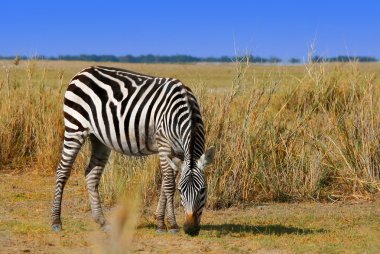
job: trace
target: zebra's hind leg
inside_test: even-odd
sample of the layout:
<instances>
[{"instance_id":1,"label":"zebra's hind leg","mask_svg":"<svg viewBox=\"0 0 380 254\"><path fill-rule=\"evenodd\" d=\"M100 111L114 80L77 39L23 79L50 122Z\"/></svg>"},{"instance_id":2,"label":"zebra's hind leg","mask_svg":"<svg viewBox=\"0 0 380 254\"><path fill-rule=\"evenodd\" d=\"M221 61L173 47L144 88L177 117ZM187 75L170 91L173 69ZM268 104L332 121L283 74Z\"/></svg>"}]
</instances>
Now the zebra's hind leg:
<instances>
[{"instance_id":1,"label":"zebra's hind leg","mask_svg":"<svg viewBox=\"0 0 380 254\"><path fill-rule=\"evenodd\" d=\"M75 160L78 153L85 142L86 138L88 135L88 131L73 132L65 131L64 136L63 147L61 157L56 173L56 183L55 194L52 208L51 212L51 216L52 230L57 232L62 229L61 214L61 207L63 192L66 183L70 176L72 166Z\"/></svg>"},{"instance_id":2,"label":"zebra's hind leg","mask_svg":"<svg viewBox=\"0 0 380 254\"><path fill-rule=\"evenodd\" d=\"M92 135L90 136L92 148L92 153L90 161L88 166L85 172L86 177L86 181L89 194L92 215L94 219L103 229L103 230L108 231L109 227L103 213L98 189L100 179L105 166L108 160L111 150L98 140L95 136Z\"/></svg>"}]
</instances>

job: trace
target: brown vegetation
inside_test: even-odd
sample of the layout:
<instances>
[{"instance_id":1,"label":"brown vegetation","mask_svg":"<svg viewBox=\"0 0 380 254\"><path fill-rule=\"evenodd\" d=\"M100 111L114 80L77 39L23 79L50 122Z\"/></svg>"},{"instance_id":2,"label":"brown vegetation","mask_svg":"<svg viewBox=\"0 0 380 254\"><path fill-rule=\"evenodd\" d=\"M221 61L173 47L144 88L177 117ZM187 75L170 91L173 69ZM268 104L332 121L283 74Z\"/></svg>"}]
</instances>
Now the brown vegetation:
<instances>
[{"instance_id":1,"label":"brown vegetation","mask_svg":"<svg viewBox=\"0 0 380 254\"><path fill-rule=\"evenodd\" d=\"M207 170L209 201L209 207L216 208L250 203L254 201L329 200L333 201L352 197L367 198L380 190L380 111L379 82L369 69L378 71L380 65L351 63L343 64L315 64L287 67L249 66L244 61L233 65L208 66L202 65L144 65L120 64L116 66L155 75L178 77L193 89L199 98L206 127L208 145L214 145L218 148L215 163ZM17 66L8 61L0 62L0 171L34 171L40 174L53 174L59 158L63 130L62 97L70 78L78 71L90 63L64 62L20 62ZM114 154L102 181L102 189L106 203L113 203L145 168L151 172L144 183L143 199L146 203L157 196L159 177L158 163L156 157L142 158L132 158ZM76 166L82 172L88 159L88 148L79 156Z\"/></svg>"}]
</instances>

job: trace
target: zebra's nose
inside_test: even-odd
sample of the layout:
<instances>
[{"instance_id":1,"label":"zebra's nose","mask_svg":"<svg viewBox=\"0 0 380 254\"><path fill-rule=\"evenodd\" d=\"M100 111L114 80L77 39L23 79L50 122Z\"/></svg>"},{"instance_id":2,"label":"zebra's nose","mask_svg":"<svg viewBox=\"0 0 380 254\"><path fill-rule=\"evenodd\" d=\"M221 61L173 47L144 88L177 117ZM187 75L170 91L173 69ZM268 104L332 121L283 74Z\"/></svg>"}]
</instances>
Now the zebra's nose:
<instances>
[{"instance_id":1,"label":"zebra's nose","mask_svg":"<svg viewBox=\"0 0 380 254\"><path fill-rule=\"evenodd\" d=\"M192 213L186 213L186 216L184 225L184 229L185 233L191 236L195 236L199 234L200 228L196 215Z\"/></svg>"}]
</instances>

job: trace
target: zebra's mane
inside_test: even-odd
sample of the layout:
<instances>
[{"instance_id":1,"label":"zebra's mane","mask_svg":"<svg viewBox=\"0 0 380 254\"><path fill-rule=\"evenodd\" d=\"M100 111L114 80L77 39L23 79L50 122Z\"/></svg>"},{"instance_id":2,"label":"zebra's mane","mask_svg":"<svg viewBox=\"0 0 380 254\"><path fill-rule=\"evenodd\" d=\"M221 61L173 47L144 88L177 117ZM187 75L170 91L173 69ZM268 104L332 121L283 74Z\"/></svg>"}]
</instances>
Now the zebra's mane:
<instances>
[{"instance_id":1,"label":"zebra's mane","mask_svg":"<svg viewBox=\"0 0 380 254\"><path fill-rule=\"evenodd\" d=\"M185 97L186 97L185 101L186 101L189 111L190 134L190 138L188 147L189 151L190 158L190 169L192 173L192 171L195 165L196 158L194 158L195 155L194 150L195 152L194 146L195 148L196 137L199 126L198 125L196 113L195 114L194 110L197 106L195 100L194 102L195 97L192 99L193 94L190 88L186 86L184 86L184 87L186 91ZM197 157L200 157L199 153Z\"/></svg>"}]
</instances>

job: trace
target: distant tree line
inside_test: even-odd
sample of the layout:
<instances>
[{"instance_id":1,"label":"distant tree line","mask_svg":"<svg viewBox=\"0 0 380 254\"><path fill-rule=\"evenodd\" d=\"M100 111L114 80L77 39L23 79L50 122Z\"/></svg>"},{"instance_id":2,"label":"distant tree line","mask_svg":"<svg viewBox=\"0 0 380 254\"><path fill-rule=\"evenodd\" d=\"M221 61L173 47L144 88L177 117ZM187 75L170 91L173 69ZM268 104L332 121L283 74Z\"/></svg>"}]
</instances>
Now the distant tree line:
<instances>
[{"instance_id":1,"label":"distant tree line","mask_svg":"<svg viewBox=\"0 0 380 254\"><path fill-rule=\"evenodd\" d=\"M365 62L375 62L379 61L374 57L364 56L354 56L356 57L350 56L340 56L327 58L318 56L314 56L312 59L312 62L348 62L352 61Z\"/></svg>"},{"instance_id":2,"label":"distant tree line","mask_svg":"<svg viewBox=\"0 0 380 254\"><path fill-rule=\"evenodd\" d=\"M175 55L167 56L150 54L137 56L129 55L122 56L108 55L82 54L80 55L61 55L57 57L49 57L41 55L32 57L20 56L0 56L0 59L15 59L24 60L31 59L54 60L84 61L103 62L117 62L140 63L185 63L208 62L215 62L226 63L245 59L248 57L250 63L265 63L274 64L283 62L282 58L272 57L267 58L250 55L251 56L237 57L222 56L220 57L198 57L187 55ZM351 61L366 62L376 62L379 60L374 57L366 56L357 56L353 57L349 56L341 56L326 58L327 57L314 56L312 59L313 62L347 62ZM290 58L289 60L284 62L295 64L301 63L301 60L297 58Z\"/></svg>"}]
</instances>

